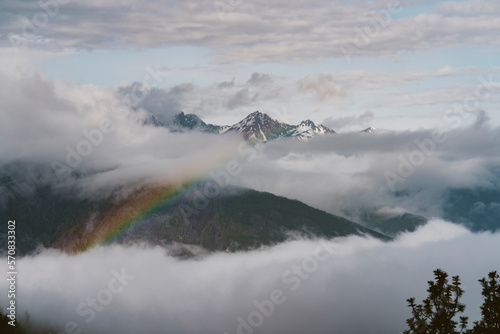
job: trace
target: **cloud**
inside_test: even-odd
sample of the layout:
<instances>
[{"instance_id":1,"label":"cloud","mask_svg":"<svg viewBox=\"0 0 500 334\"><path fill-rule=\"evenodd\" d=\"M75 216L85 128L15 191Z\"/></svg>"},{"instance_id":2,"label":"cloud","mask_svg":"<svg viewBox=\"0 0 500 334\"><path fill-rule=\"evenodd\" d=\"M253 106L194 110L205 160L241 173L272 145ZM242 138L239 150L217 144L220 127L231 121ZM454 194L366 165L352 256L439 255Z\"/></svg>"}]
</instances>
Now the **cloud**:
<instances>
[{"instance_id":1,"label":"cloud","mask_svg":"<svg viewBox=\"0 0 500 334\"><path fill-rule=\"evenodd\" d=\"M156 89L145 100L144 107L159 118L161 113L170 114L182 111L199 115L203 120L214 119L216 124L231 124L225 122L237 122L250 113L257 110L273 114L273 110L287 108L288 122L297 123L310 117L304 113L314 107L323 110L315 115L315 122L338 119L342 126L341 118L345 117L344 122L352 118L354 113L358 113L360 108L376 113L382 128L389 117L406 119L406 124L398 125L399 128L416 128L415 118L422 122L421 112L403 112L400 107L415 107L443 105L443 108L456 108L457 102L465 108L470 109L465 103L482 103L484 108L491 108L490 103L496 104L498 99L496 92L498 84L492 68L486 77L482 69L470 67L455 68L445 67L430 71L413 71L394 73L388 72L348 71L311 74L298 80L273 76L266 74L253 74L244 80L233 78L229 81L225 81L202 87L191 83L185 83ZM450 85L433 87L432 79L450 76L459 78L469 74L478 74L477 85ZM439 122L439 113L430 111L425 118L429 124ZM326 108L333 104L336 106L335 117ZM482 95L481 100L476 97L479 87ZM430 88L420 88L431 84ZM375 96L371 91L379 91ZM249 84L258 81L262 84ZM135 83L129 87L141 85ZM483 81L488 83L482 87Z\"/></svg>"},{"instance_id":2,"label":"cloud","mask_svg":"<svg viewBox=\"0 0 500 334\"><path fill-rule=\"evenodd\" d=\"M328 332L351 333L398 333L405 329L405 319L411 315L405 299L416 296L418 302L425 297L426 282L432 279L432 269L441 268L451 275L460 275L465 291L463 300L467 305L466 314L476 321L480 315L481 289L477 280L496 268L499 234L473 234L456 225L440 221L435 221L411 234L406 234L393 242L383 243L377 240L352 237L328 240L297 240L246 253L220 253L191 260L179 260L170 256L161 248L109 246L95 248L74 257L52 251L43 251L37 255L18 259L23 270L18 273L17 315L22 318L27 311L33 324L61 330L71 320L85 332L100 333L174 332L179 333L238 333L239 318L252 324L261 324L253 330L260 333L323 333ZM7 290L7 280L0 281L2 292ZM93 298L98 309L94 311L88 304ZM280 303L270 307L271 296ZM256 305L264 305L263 312ZM4 298L0 306L6 307Z\"/></svg>"},{"instance_id":3,"label":"cloud","mask_svg":"<svg viewBox=\"0 0 500 334\"><path fill-rule=\"evenodd\" d=\"M254 72L249 80L247 80L247 84L251 85L252 86L264 84L273 82L272 81L271 76L267 74Z\"/></svg>"},{"instance_id":4,"label":"cloud","mask_svg":"<svg viewBox=\"0 0 500 334\"><path fill-rule=\"evenodd\" d=\"M356 220L363 210L392 207L429 217L442 217L448 190L459 188L474 189L481 188L498 189L499 128L492 127L486 114L479 113L476 123L471 113L452 113L443 118L441 130L383 131L368 135L349 133L318 137L306 142L284 140L267 144L258 152L237 150L242 138L196 133L172 133L166 129L142 125L149 113L165 119L180 111L196 113L201 102L191 98L201 93L201 101L215 91L221 91L218 100L204 107L218 105L220 112L229 110L221 106L230 102L235 114L244 116L261 101L268 101L274 93L267 86L246 87L246 81L235 81L234 87L218 90L216 85L205 87L187 84L151 89L135 84L109 88L71 83L63 80L50 80L35 70L16 74L1 73L3 110L0 116L0 163L2 174L14 178L17 188L32 190L35 185L51 185L55 187L74 187L80 196L106 196L119 187L136 187L145 183L166 182L177 183L215 171L225 158L241 161L242 173L231 179L234 184L299 200L320 209ZM334 119L332 124L347 127L370 121L374 114L367 112L360 115ZM0 198L4 198L10 191L2 186ZM126 102L132 96L139 96L136 104ZM405 169L409 169L408 175L399 176ZM278 86L279 82L272 82L272 87Z\"/></svg>"},{"instance_id":5,"label":"cloud","mask_svg":"<svg viewBox=\"0 0 500 334\"><path fill-rule=\"evenodd\" d=\"M326 74L318 74L316 75L310 75L305 78L299 82L298 87L300 91L311 91L314 93L316 100L322 102L326 102L333 99L338 96L342 95L342 86L339 85L333 77L332 75Z\"/></svg>"},{"instance_id":6,"label":"cloud","mask_svg":"<svg viewBox=\"0 0 500 334\"><path fill-rule=\"evenodd\" d=\"M144 91L144 97L139 100L139 102L136 107L145 109L161 121L168 123L172 118L183 110L184 101L195 92L195 88L192 84L184 83L169 88L168 90L164 89L155 89ZM137 86L137 83L130 86L130 87ZM133 91L137 91L135 88Z\"/></svg>"},{"instance_id":7,"label":"cloud","mask_svg":"<svg viewBox=\"0 0 500 334\"><path fill-rule=\"evenodd\" d=\"M208 117L234 115L233 123L238 121L257 109L271 110L273 105L283 104L296 91L293 84L274 81L272 75L261 73L253 73L248 80L239 80L235 77L227 81L217 82L206 86L202 86L192 83L182 83L170 86L151 88L138 83L123 83L117 87L117 96L135 108L143 108L163 122L167 123L175 115L181 112L196 114L208 123ZM222 126L227 123L217 123Z\"/></svg>"},{"instance_id":8,"label":"cloud","mask_svg":"<svg viewBox=\"0 0 500 334\"><path fill-rule=\"evenodd\" d=\"M225 81L218 84L217 88L220 89L225 89L234 87L234 84L235 78L233 77L234 78L230 81Z\"/></svg>"},{"instance_id":9,"label":"cloud","mask_svg":"<svg viewBox=\"0 0 500 334\"><path fill-rule=\"evenodd\" d=\"M327 126L334 129L341 129L347 127L354 126L361 127L365 126L372 121L375 115L372 111L367 111L362 114L354 116L348 116L334 119L330 117L330 118L325 119L322 123Z\"/></svg>"},{"instance_id":10,"label":"cloud","mask_svg":"<svg viewBox=\"0 0 500 334\"><path fill-rule=\"evenodd\" d=\"M144 183L181 182L217 170L221 163L233 158L241 162L242 173L232 178L233 183L297 199L327 211L355 218L358 210L381 208L391 212L414 212L431 218L440 216L447 190L459 188L499 189L498 177L500 128L491 127L486 113L479 113L474 126L466 126L473 115L459 112L443 117L442 132L427 130L376 133L372 135L349 133L321 137L305 142L283 140L238 152L240 138L193 133L183 134L141 124L148 112L166 118L181 110L205 112L215 106L215 114L230 106L242 114L255 103L284 98L276 78L264 85L250 85L249 80L237 81L221 89L216 85L205 87L187 84L152 90L133 83L107 88L48 79L36 70L4 70L0 75L2 110L0 114L0 171L2 175L0 198L10 191L4 179L13 176L16 189L29 193L36 184L73 187L75 196L105 196L113 189L125 186L136 187ZM259 328L262 333L298 332L319 333L329 332L384 333L401 331L409 313L404 300L412 295L422 299L433 269L441 267L453 275L461 275L466 287L466 302L474 320L479 316L480 293L477 279L484 276L497 265L498 234L473 234L458 226L437 220L412 234L405 234L392 243L354 237L327 241L335 252L294 290L283 278L294 265L315 264L304 260L321 244L317 241L297 240L248 253L216 254L183 262L168 255L160 248L110 246L74 256L48 251L20 259L23 268L19 283L19 316L28 311L34 324L62 327L69 321L74 321L86 331L98 333L114 332L237 333L238 317L247 319L257 309L254 303L269 299L274 289L286 292L286 302L279 304ZM319 101L326 101L354 83L359 76L368 78L363 89L381 89L384 80L401 83L433 77L433 73L388 74L381 80L373 74L347 72L337 75L319 74L306 77L301 83L305 94L313 93ZM62 181L55 176L51 165L54 161L67 164L69 150L85 152L85 142L91 149ZM404 161L414 161L419 155L425 158L392 192L384 175L388 171L398 174ZM89 298L103 298L110 302L87 324L90 308L83 317L75 309ZM111 279L123 270L134 278L121 292L109 295ZM371 119L374 114L367 113L331 120L347 126ZM111 120L113 131L102 133L104 120ZM113 12L113 4L88 4ZM117 97L134 100L137 95L137 104L121 104ZM475 208L478 212L486 211L486 204L478 202ZM447 75L454 71L446 67L437 75ZM488 203L488 210L498 210L498 203ZM222 92L210 100L216 91Z\"/></svg>"},{"instance_id":11,"label":"cloud","mask_svg":"<svg viewBox=\"0 0 500 334\"><path fill-rule=\"evenodd\" d=\"M31 188L37 185L51 185L55 187L76 187L80 196L105 196L118 187L135 186L144 182L178 182L195 176L219 161L221 156L236 149L238 138L218 136L200 133L184 134L171 133L167 128L144 126L144 120L148 115L144 109L164 119L178 111L178 97L191 91L191 87L184 85L173 87L169 91L157 90L145 90L139 85L126 86L114 89L49 80L37 71L27 71L15 75L0 74L0 81L5 88L0 93L0 97L4 101L0 121L0 169L3 177L13 178L13 182ZM193 161L210 154L214 153L204 161L207 165L193 165ZM0 199L10 193L1 182ZM133 108L133 100L139 108Z\"/></svg>"},{"instance_id":12,"label":"cloud","mask_svg":"<svg viewBox=\"0 0 500 334\"><path fill-rule=\"evenodd\" d=\"M239 107L248 105L256 98L250 96L249 89L247 88L243 88L235 93L228 101L227 104L227 108L231 110Z\"/></svg>"},{"instance_id":13,"label":"cloud","mask_svg":"<svg viewBox=\"0 0 500 334\"><path fill-rule=\"evenodd\" d=\"M266 144L264 149L252 156L252 161L242 163L243 173L233 180L235 184L300 200L312 206L332 213L349 217L356 220L356 212L379 207L398 207L427 217L440 216L449 190L460 188L473 189L477 188L498 189L498 150L499 128L467 126L438 130L403 131L396 132L380 131L366 136L358 133L349 133L318 137L307 142L283 141ZM402 175L398 181L391 183L387 175ZM454 126L460 118L449 118L447 125Z\"/></svg>"},{"instance_id":14,"label":"cloud","mask_svg":"<svg viewBox=\"0 0 500 334\"><path fill-rule=\"evenodd\" d=\"M435 78L445 77L457 75L476 73L479 69L469 66L460 68L447 67L439 68L433 71L417 71L395 72L368 71L358 70L344 71L336 73L326 73L330 76L334 76L336 81L340 82L343 86L347 86L351 89L368 90L379 90L384 88L397 86L397 87L409 85Z\"/></svg>"},{"instance_id":15,"label":"cloud","mask_svg":"<svg viewBox=\"0 0 500 334\"><path fill-rule=\"evenodd\" d=\"M484 127L487 127L489 122L491 119L490 118L484 110L480 110L477 114L477 117L475 122L473 126L477 129L480 129Z\"/></svg>"},{"instance_id":16,"label":"cloud","mask_svg":"<svg viewBox=\"0 0 500 334\"><path fill-rule=\"evenodd\" d=\"M444 48L465 45L499 46L500 41L498 35L500 24L495 15L498 6L487 0L478 0L462 2L445 2L434 7L432 12L424 13L415 16L401 15L410 11L410 7L403 5L394 7L381 0L366 2L361 6L356 2L336 1L332 4L323 0L286 2L280 1L267 2L263 1L225 3L221 6L193 1L171 1L166 4L151 0L127 6L120 2L111 2L104 5L94 2L68 2L46 10L35 1L26 1L21 4L14 1L7 1L3 3L4 23L0 31L5 46L25 44L53 50L69 48L90 49L114 49L122 47L157 47L165 45L184 45L203 46L212 49L217 58L224 61L269 62L302 62L328 58L375 57L394 56L437 48Z\"/></svg>"},{"instance_id":17,"label":"cloud","mask_svg":"<svg viewBox=\"0 0 500 334\"><path fill-rule=\"evenodd\" d=\"M449 1L441 3L436 6L436 12L446 15L463 16L486 15L493 15L500 10L500 4L496 2L491 1L477 0L471 0L473 1L459 2Z\"/></svg>"}]
</instances>

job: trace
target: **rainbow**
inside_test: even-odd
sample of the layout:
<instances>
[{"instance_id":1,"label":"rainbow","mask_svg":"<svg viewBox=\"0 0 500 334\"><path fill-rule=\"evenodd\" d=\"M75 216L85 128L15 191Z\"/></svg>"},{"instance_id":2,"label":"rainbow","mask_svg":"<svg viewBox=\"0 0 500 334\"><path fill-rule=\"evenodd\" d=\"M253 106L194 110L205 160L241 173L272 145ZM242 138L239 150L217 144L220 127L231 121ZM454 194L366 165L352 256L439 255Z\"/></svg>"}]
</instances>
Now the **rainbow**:
<instances>
[{"instance_id":1,"label":"rainbow","mask_svg":"<svg viewBox=\"0 0 500 334\"><path fill-rule=\"evenodd\" d=\"M59 248L69 253L78 253L100 244L107 244L125 237L127 233L147 221L147 217L165 207L176 203L196 184L205 178L209 172L224 168L230 160L243 157L237 151L234 144L213 150L200 157L195 158L188 164L183 165L178 172L182 181L163 183L159 182L134 191L122 200L95 215L88 221L82 224L76 224L68 231L63 234L55 244L55 248Z\"/></svg>"}]
</instances>

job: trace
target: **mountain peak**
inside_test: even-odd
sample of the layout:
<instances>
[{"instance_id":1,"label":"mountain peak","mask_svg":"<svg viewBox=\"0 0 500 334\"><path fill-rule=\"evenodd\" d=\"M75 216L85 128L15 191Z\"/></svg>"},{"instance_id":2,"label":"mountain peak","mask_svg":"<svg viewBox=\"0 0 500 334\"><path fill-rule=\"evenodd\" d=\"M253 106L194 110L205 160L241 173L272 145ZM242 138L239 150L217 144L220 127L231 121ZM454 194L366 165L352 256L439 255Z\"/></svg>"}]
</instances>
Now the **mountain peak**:
<instances>
[{"instance_id":1,"label":"mountain peak","mask_svg":"<svg viewBox=\"0 0 500 334\"><path fill-rule=\"evenodd\" d=\"M260 116L266 115L267 116L266 114L260 112L260 111L256 111L252 113L247 116L247 117Z\"/></svg>"},{"instance_id":2,"label":"mountain peak","mask_svg":"<svg viewBox=\"0 0 500 334\"><path fill-rule=\"evenodd\" d=\"M301 126L315 127L317 125L314 122L308 119L304 121L303 121L298 125Z\"/></svg>"},{"instance_id":3,"label":"mountain peak","mask_svg":"<svg viewBox=\"0 0 500 334\"><path fill-rule=\"evenodd\" d=\"M372 127L369 127L359 132L366 133L372 133L376 131L376 128Z\"/></svg>"},{"instance_id":4,"label":"mountain peak","mask_svg":"<svg viewBox=\"0 0 500 334\"><path fill-rule=\"evenodd\" d=\"M205 132L214 133L220 133L220 127L212 124L207 124L202 120L195 114L186 114L181 111L180 113L174 116L172 120L170 125L170 129L177 132L182 132L185 130L197 130Z\"/></svg>"},{"instance_id":5,"label":"mountain peak","mask_svg":"<svg viewBox=\"0 0 500 334\"><path fill-rule=\"evenodd\" d=\"M288 130L289 125L277 121L266 114L259 111L255 111L247 116L241 121L233 125L223 132L235 131L243 135L247 139L257 141L269 141L283 136L284 131Z\"/></svg>"},{"instance_id":6,"label":"mountain peak","mask_svg":"<svg viewBox=\"0 0 500 334\"><path fill-rule=\"evenodd\" d=\"M244 118L248 120L261 121L266 121L271 120L276 121L273 119L268 115L259 111L255 111Z\"/></svg>"},{"instance_id":7,"label":"mountain peak","mask_svg":"<svg viewBox=\"0 0 500 334\"><path fill-rule=\"evenodd\" d=\"M312 121L308 119L302 122L298 125L292 125L281 122L260 111L254 111L239 122L230 126L221 126L205 123L196 114L185 114L183 111L176 115L171 123L163 126L168 126L171 130L180 132L194 130L205 132L220 134L235 132L241 134L246 140L261 142L265 142L282 138L293 138L302 140L306 140L317 135L332 134L336 132L322 125L317 125Z\"/></svg>"}]
</instances>

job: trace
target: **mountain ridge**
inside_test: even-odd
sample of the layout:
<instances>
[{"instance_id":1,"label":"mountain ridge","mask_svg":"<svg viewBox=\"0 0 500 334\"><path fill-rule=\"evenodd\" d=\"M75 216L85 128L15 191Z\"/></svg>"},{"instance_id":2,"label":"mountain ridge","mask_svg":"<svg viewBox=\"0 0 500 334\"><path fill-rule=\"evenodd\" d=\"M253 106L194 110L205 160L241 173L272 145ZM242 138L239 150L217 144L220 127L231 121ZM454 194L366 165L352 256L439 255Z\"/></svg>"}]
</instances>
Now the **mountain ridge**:
<instances>
[{"instance_id":1,"label":"mountain ridge","mask_svg":"<svg viewBox=\"0 0 500 334\"><path fill-rule=\"evenodd\" d=\"M125 244L145 242L154 245L166 245L174 243L200 247L209 251L243 251L279 243L288 239L291 234L299 234L305 237L333 238L353 235L374 237L384 241L392 240L388 236L357 223L312 207L302 202L265 192L227 185L217 196L211 197L201 209L196 201L196 189L205 187L203 181L173 202L169 200L158 204L155 210L124 230L120 236L104 242ZM118 203L118 211L113 210L96 211L96 215L64 231L53 245L71 253L82 249L81 245L91 238L92 231L100 229L100 224L104 224L108 217L119 215L121 211L129 210L129 200ZM144 190L144 196L155 188ZM90 223L93 229L88 229Z\"/></svg>"},{"instance_id":2,"label":"mountain ridge","mask_svg":"<svg viewBox=\"0 0 500 334\"><path fill-rule=\"evenodd\" d=\"M265 142L285 138L291 138L301 140L306 140L319 135L335 134L335 131L321 124L317 125L312 121L308 119L303 121L297 125L293 125L281 122L260 111L254 111L240 121L232 125L216 125L206 123L195 114L186 114L182 111L167 122L162 123L152 116L144 123L149 125L158 126L162 126L174 132L198 131L207 133L220 134L236 133L241 135L247 140Z\"/></svg>"},{"instance_id":3,"label":"mountain ridge","mask_svg":"<svg viewBox=\"0 0 500 334\"><path fill-rule=\"evenodd\" d=\"M156 204L154 210L143 216L137 204L163 189L157 187L141 189L123 198L119 192L109 197L88 199L80 198L71 190L58 190L49 186L37 187L33 193L27 194L13 193L6 206L0 206L0 213L18 222L17 229L24 237L18 241L18 254L31 254L41 247L61 249L69 253L73 253L84 250L97 244L119 243L123 244L138 243L146 243L154 245L166 245L179 244L200 247L209 251L242 251L279 243L288 239L292 233L309 237L318 237L329 238L352 235L367 235L383 240L391 240L388 236L350 220L315 208L299 201L251 189L227 186L200 207L197 190L206 183L201 183L186 189L174 197L166 197L163 201ZM126 226L120 236L112 240L100 238L106 230L109 221L116 221L116 217L128 217L131 212L138 219L133 225Z\"/></svg>"}]
</instances>

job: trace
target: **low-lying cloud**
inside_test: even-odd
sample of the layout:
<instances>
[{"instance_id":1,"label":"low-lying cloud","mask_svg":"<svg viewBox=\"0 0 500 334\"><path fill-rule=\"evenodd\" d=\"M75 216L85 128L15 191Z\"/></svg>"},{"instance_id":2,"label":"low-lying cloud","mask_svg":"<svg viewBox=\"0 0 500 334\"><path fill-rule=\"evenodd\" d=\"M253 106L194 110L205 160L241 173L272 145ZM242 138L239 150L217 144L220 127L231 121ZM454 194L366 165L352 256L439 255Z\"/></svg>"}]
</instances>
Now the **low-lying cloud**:
<instances>
[{"instance_id":1,"label":"low-lying cloud","mask_svg":"<svg viewBox=\"0 0 500 334\"><path fill-rule=\"evenodd\" d=\"M297 240L250 252L236 253L219 253L192 260L180 260L170 256L161 248L111 246L94 248L85 253L72 256L48 250L37 255L18 259L18 315L29 314L31 325L46 326L63 332L66 325L77 326L85 333L208 333L381 333L399 333L405 329L405 319L411 315L405 300L413 295L419 301L425 297L426 282L433 278L432 271L440 267L451 275L460 275L465 289L464 301L467 305L466 313L473 320L478 320L481 301L479 278L498 268L499 234L474 234L459 226L438 219L410 234L404 234L392 242L384 243L374 239L351 237L328 240ZM0 289L5 292L6 280L0 282ZM278 302L271 305L270 300Z\"/></svg>"},{"instance_id":2,"label":"low-lying cloud","mask_svg":"<svg viewBox=\"0 0 500 334\"><path fill-rule=\"evenodd\" d=\"M8 195L14 187L28 194L36 184L55 187L74 187L76 196L104 196L113 189L143 183L176 183L218 171L230 160L238 160L241 172L231 178L231 183L300 200L317 208L351 217L364 208L379 208L386 212L414 212L430 217L440 217L444 195L449 188L475 188L498 189L500 129L490 127L486 113L478 113L476 122L470 127L471 114L449 114L443 131L420 130L416 131L335 134L306 141L281 140L263 145L243 146L240 136L222 136L198 133L175 133L164 128L143 124L154 111L163 112L152 102L135 109L119 101L116 89L47 80L41 73L27 71L15 74L0 74L2 109L0 116L0 165L1 169L0 198ZM237 333L239 325L258 333L326 333L397 333L404 329L404 319L410 315L404 300L412 296L423 299L427 280L432 279L432 270L440 267L452 274L461 275L465 285L468 314L478 319L481 292L477 280L497 267L498 234L473 234L460 226L436 220L412 234L404 234L391 243L354 237L326 241L296 240L253 252L230 254L220 253L189 260L180 260L166 254L163 248L110 246L96 248L75 257L49 250L19 261L19 316L28 311L32 323L62 330L67 324L80 326L84 332L101 333L117 332ZM177 97L191 92L191 86L178 88L179 95L160 96L160 102L174 105ZM386 172L399 176L391 189ZM54 162L69 166L69 171L54 170ZM267 300L274 300L272 313ZM266 306L260 317L255 311ZM11 177L16 184L3 182ZM93 298L100 303L92 308Z\"/></svg>"},{"instance_id":3,"label":"low-lying cloud","mask_svg":"<svg viewBox=\"0 0 500 334\"><path fill-rule=\"evenodd\" d=\"M149 182L179 183L217 171L229 160L241 162L241 172L230 179L233 184L300 200L314 207L355 219L358 211L368 208L385 208L416 213L429 217L440 217L448 189L462 188L473 189L477 188L498 189L500 128L491 127L486 112L478 112L474 123L472 113L452 113L445 116L441 130L393 131L378 131L374 133L347 133L316 137L309 141L281 140L253 148L242 148L242 138L238 136L205 134L197 132L178 133L143 123L151 117L172 117L179 109L178 98L184 94L192 94L192 86L179 86L167 92L160 90L144 91L144 97L135 104L127 104L121 98L131 95L124 87L106 88L47 79L36 70L14 74L0 74L0 82L4 88L0 93L3 104L0 120L0 164L2 175L13 177L19 188L30 188L38 184L59 187L75 187L79 196L104 196L114 189ZM335 120L346 125L371 119L372 114L367 112L361 115ZM10 191L1 183L0 200ZM265 78L260 73L253 78ZM260 95L259 91L248 94Z\"/></svg>"},{"instance_id":4,"label":"low-lying cloud","mask_svg":"<svg viewBox=\"0 0 500 334\"><path fill-rule=\"evenodd\" d=\"M280 141L268 144L249 161L242 166L243 172L233 181L237 184L300 200L310 205L333 213L351 215L356 211L372 207L388 207L399 208L429 217L441 215L442 206L450 189L498 189L499 143L499 129L484 124L479 127L475 126L459 127L454 129L388 132L338 134L314 138L308 142Z\"/></svg>"}]
</instances>

